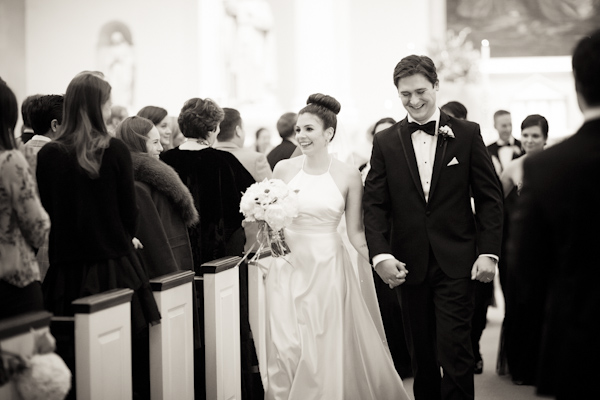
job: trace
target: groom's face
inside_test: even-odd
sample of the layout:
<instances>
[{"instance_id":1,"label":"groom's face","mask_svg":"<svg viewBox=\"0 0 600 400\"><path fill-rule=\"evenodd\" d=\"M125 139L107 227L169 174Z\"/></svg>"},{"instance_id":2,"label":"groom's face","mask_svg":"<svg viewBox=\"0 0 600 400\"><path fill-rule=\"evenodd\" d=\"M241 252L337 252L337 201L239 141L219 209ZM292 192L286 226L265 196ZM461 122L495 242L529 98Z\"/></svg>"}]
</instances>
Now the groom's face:
<instances>
[{"instance_id":1,"label":"groom's face","mask_svg":"<svg viewBox=\"0 0 600 400\"><path fill-rule=\"evenodd\" d=\"M439 88L438 82L432 84L421 72L413 75L399 79L398 84L398 91L404 107L414 120L419 123L425 123L434 114L436 107L436 94Z\"/></svg>"}]
</instances>

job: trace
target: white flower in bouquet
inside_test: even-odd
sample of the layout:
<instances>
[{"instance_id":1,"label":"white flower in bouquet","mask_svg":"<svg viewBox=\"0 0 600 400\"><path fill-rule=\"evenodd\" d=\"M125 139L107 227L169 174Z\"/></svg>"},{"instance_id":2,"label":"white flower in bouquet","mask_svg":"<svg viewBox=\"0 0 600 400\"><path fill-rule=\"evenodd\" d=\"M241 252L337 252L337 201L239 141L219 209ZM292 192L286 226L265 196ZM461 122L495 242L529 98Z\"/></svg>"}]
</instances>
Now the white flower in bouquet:
<instances>
[{"instance_id":1,"label":"white flower in bouquet","mask_svg":"<svg viewBox=\"0 0 600 400\"><path fill-rule=\"evenodd\" d=\"M298 213L298 203L296 192L292 190L282 181L278 179L273 179L269 180L265 179L250 186L243 195L240 204L240 211L245 217L245 222L259 222L260 226L260 236L266 239L267 243L271 248L273 256L281 256L290 252L285 242L282 230L291 223ZM259 238L260 249L265 245Z\"/></svg>"}]
</instances>

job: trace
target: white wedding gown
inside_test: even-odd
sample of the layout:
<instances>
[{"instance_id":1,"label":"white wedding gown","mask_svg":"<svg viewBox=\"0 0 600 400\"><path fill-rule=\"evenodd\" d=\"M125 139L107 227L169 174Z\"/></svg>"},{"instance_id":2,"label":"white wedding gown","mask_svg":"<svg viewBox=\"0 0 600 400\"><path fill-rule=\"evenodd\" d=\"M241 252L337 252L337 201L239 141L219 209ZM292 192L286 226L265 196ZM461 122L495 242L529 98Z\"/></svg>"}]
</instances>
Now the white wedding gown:
<instances>
[{"instance_id":1,"label":"white wedding gown","mask_svg":"<svg viewBox=\"0 0 600 400\"><path fill-rule=\"evenodd\" d=\"M337 228L345 208L345 201L329 172L319 175L309 175L302 170L287 184L293 189L298 189L299 215L285 231L285 237L291 251L284 259L279 258L271 265L266 281L267 323L267 367L268 383L265 392L265 399L309 400L314 399L332 400L409 399L393 364L383 331L370 270L361 273L362 289ZM362 292L369 293L370 302L365 302Z\"/></svg>"}]
</instances>

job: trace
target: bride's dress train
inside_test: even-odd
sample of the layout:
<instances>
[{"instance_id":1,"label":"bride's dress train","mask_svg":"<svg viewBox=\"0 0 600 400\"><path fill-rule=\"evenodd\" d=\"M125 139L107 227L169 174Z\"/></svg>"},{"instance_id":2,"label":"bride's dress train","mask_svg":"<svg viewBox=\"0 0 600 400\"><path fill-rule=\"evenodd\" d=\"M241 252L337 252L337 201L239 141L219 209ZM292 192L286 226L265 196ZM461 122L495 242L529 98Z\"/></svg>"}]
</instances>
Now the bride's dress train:
<instances>
[{"instance_id":1,"label":"bride's dress train","mask_svg":"<svg viewBox=\"0 0 600 400\"><path fill-rule=\"evenodd\" d=\"M268 382L265 399L329 400L408 399L401 380L394 367L385 338L378 309L370 269L360 275L360 284L337 228L345 208L345 201L329 172L319 175L310 175L301 170L288 185L299 190L300 213L291 226L285 230L285 238L292 252L283 259L276 259L271 267L266 280L267 322L267 368ZM367 293L367 303L362 293Z\"/></svg>"}]
</instances>

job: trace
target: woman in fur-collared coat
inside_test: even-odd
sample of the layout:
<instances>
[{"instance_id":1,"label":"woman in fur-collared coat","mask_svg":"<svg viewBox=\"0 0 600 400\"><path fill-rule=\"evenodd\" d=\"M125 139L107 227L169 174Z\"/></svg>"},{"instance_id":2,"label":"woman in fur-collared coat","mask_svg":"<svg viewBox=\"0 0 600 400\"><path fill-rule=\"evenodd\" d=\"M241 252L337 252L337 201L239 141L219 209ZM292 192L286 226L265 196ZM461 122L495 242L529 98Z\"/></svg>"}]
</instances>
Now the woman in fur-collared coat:
<instances>
[{"instance_id":1,"label":"woman in fur-collared coat","mask_svg":"<svg viewBox=\"0 0 600 400\"><path fill-rule=\"evenodd\" d=\"M140 212L136 236L142 243L143 249L139 252L151 279L171 272L183 270L194 270L191 248L187 228L198 222L198 213L194 205L192 196L175 171L169 166L158 159L158 155L162 149L158 132L152 122L142 117L134 116L126 119L116 127L116 136L126 144L131 152L136 191L136 200Z\"/></svg>"}]
</instances>

